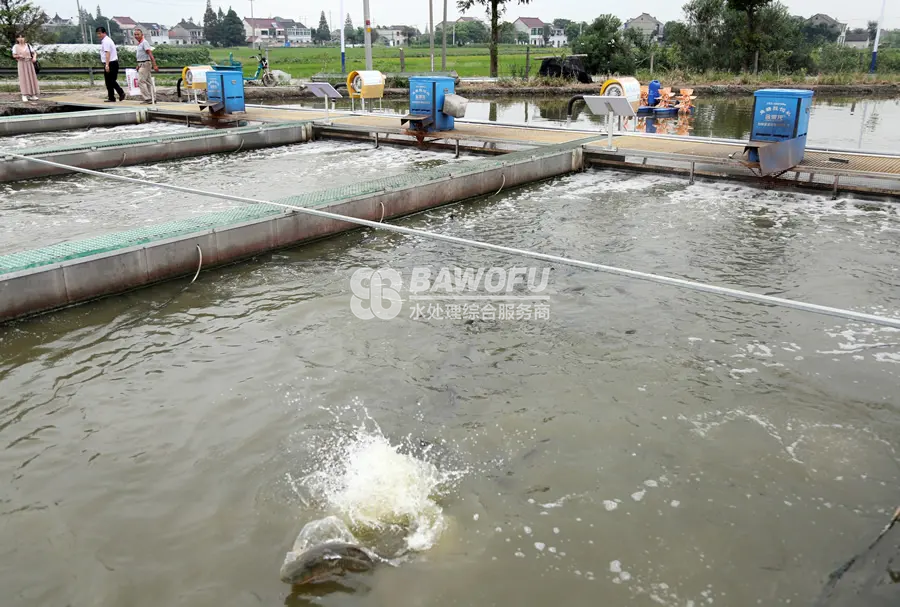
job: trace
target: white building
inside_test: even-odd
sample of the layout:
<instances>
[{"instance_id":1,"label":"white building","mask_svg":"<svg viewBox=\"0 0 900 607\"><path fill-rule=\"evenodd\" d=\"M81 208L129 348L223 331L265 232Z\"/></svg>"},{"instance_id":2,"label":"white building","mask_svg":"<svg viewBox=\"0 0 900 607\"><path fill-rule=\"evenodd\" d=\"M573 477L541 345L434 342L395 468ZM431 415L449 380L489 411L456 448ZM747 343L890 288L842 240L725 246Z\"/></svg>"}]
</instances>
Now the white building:
<instances>
[{"instance_id":1,"label":"white building","mask_svg":"<svg viewBox=\"0 0 900 607\"><path fill-rule=\"evenodd\" d=\"M149 23L143 22L138 24L136 29L140 29L150 44L154 46L164 44L168 44L171 42L168 28L158 23Z\"/></svg>"},{"instance_id":2,"label":"white building","mask_svg":"<svg viewBox=\"0 0 900 607\"><path fill-rule=\"evenodd\" d=\"M276 18L276 22L283 30L286 41L291 45L307 45L312 44L312 31L302 23L291 19L282 19Z\"/></svg>"},{"instance_id":3,"label":"white building","mask_svg":"<svg viewBox=\"0 0 900 607\"><path fill-rule=\"evenodd\" d=\"M664 30L664 24L652 16L647 13L643 13L635 18L627 20L624 25L623 29L633 29L639 31L645 40L659 39L663 36Z\"/></svg>"},{"instance_id":4,"label":"white building","mask_svg":"<svg viewBox=\"0 0 900 607\"><path fill-rule=\"evenodd\" d=\"M529 38L529 44L536 46L544 46L544 22L537 18L519 17L513 24L516 30L527 34Z\"/></svg>"},{"instance_id":5,"label":"white building","mask_svg":"<svg viewBox=\"0 0 900 607\"><path fill-rule=\"evenodd\" d=\"M869 32L859 33L853 33L844 31L839 37L838 41L837 41L840 46L844 46L852 48L865 49L869 48L870 44Z\"/></svg>"},{"instance_id":6,"label":"white building","mask_svg":"<svg viewBox=\"0 0 900 607\"><path fill-rule=\"evenodd\" d=\"M138 27L138 23L131 18L123 16L114 16L111 21L117 24L122 31L124 38L124 44L127 46L132 46L136 44L134 36L134 29Z\"/></svg>"},{"instance_id":7,"label":"white building","mask_svg":"<svg viewBox=\"0 0 900 607\"><path fill-rule=\"evenodd\" d=\"M202 26L196 24L191 20L183 21L182 21L168 31L170 43L174 45L200 45L206 43L203 36L203 30Z\"/></svg>"},{"instance_id":8,"label":"white building","mask_svg":"<svg viewBox=\"0 0 900 607\"><path fill-rule=\"evenodd\" d=\"M551 27L551 35L549 41L549 46L558 48L566 46L568 44L568 40L564 30L559 28Z\"/></svg>"},{"instance_id":9,"label":"white building","mask_svg":"<svg viewBox=\"0 0 900 607\"><path fill-rule=\"evenodd\" d=\"M312 31L300 22L286 19L244 18L243 22L247 41L252 44L266 43L283 45L287 42L293 45L312 44Z\"/></svg>"},{"instance_id":10,"label":"white building","mask_svg":"<svg viewBox=\"0 0 900 607\"><path fill-rule=\"evenodd\" d=\"M385 28L375 28L378 38L378 43L388 46L402 46L406 45L408 41L404 31L406 31L404 26L390 26Z\"/></svg>"}]
</instances>

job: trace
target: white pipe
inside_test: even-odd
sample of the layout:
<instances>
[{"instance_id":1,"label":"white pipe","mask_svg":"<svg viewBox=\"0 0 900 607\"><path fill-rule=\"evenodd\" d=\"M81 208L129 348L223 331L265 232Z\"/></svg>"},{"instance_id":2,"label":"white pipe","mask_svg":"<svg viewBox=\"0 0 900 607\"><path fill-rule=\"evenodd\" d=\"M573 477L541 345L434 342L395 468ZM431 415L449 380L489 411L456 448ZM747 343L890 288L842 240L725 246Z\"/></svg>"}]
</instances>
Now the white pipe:
<instances>
[{"instance_id":1,"label":"white pipe","mask_svg":"<svg viewBox=\"0 0 900 607\"><path fill-rule=\"evenodd\" d=\"M775 305L820 314L900 329L900 318L892 318L781 298L739 290L610 266L493 244L347 216L311 208L206 191L130 177L114 175L5 151L0 155L30 161L112 180L120 181L204 196L253 204L265 204L290 209L311 215L399 233L526 257L625 276L638 279L770 305Z\"/></svg>"}]
</instances>

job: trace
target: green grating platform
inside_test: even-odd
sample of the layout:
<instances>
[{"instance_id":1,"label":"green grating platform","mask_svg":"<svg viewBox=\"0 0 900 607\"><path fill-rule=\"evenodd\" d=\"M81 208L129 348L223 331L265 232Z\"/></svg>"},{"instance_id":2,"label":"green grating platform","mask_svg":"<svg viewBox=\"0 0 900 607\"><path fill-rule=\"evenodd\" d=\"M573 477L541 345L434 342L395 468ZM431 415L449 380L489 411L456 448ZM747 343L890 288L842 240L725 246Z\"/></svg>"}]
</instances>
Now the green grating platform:
<instances>
[{"instance_id":1,"label":"green grating platform","mask_svg":"<svg viewBox=\"0 0 900 607\"><path fill-rule=\"evenodd\" d=\"M0 256L0 275L12 273L159 241L217 228L223 228L250 221L272 217L285 213L288 209L262 204L248 204L237 208L76 241L61 243L38 249ZM585 139L482 159L461 162L374 180L326 189L280 199L273 202L301 207L315 208L328 206L359 197L386 191L407 189L451 176L455 178L476 174L525 161L552 156L575 149L603 137L590 137Z\"/></svg>"},{"instance_id":2,"label":"green grating platform","mask_svg":"<svg viewBox=\"0 0 900 607\"><path fill-rule=\"evenodd\" d=\"M90 110L71 112L61 112L49 114L29 114L10 116L4 116L0 117L0 123L31 122L39 120L47 120L62 119L76 117L83 117L104 116L126 114L136 115L137 114L146 113L146 109L142 108L114 108L116 109L98 110Z\"/></svg>"},{"instance_id":3,"label":"green grating platform","mask_svg":"<svg viewBox=\"0 0 900 607\"><path fill-rule=\"evenodd\" d=\"M47 247L0 256L0 275L128 248L153 242L282 214L284 210L268 205L248 205L238 208L206 214L192 218L188 218L80 240L55 244Z\"/></svg>"},{"instance_id":4,"label":"green grating platform","mask_svg":"<svg viewBox=\"0 0 900 607\"><path fill-rule=\"evenodd\" d=\"M295 128L310 121L299 121L287 123L231 128L224 130L214 130L192 131L167 135L131 138L127 138L62 145L16 150L17 155L34 156L72 152L95 149L118 147L129 147L134 145L164 143L186 140L198 140L206 138L218 138L249 133Z\"/></svg>"}]
</instances>

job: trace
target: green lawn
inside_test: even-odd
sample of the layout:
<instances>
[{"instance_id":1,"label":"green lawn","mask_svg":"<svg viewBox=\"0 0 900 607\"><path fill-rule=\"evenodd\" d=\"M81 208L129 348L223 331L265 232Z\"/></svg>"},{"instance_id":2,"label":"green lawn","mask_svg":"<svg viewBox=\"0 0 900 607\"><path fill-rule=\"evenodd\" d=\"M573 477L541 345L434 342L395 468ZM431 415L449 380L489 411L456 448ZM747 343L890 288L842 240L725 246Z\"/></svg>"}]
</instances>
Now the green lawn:
<instances>
[{"instance_id":1,"label":"green lawn","mask_svg":"<svg viewBox=\"0 0 900 607\"><path fill-rule=\"evenodd\" d=\"M270 68L288 73L295 78L307 78L319 72L340 73L341 69L340 47L303 47L299 48L269 48ZM489 76L489 52L487 46L447 47L447 71L455 71L462 77ZM526 47L514 45L501 45L499 49L499 76L506 77L523 74L526 61ZM212 60L218 63L226 62L230 53L234 53L234 60L242 63L245 74L252 75L256 69L255 49L244 47L220 49L211 49ZM400 72L399 48L373 47L373 68L383 72ZM431 70L430 47L417 46L404 49L406 71L422 72ZM346 66L348 71L365 69L365 50L361 48L346 48ZM561 52L568 49L531 49L531 74L536 75L541 61L534 58ZM437 40L435 50L435 70L441 70L441 47Z\"/></svg>"}]
</instances>

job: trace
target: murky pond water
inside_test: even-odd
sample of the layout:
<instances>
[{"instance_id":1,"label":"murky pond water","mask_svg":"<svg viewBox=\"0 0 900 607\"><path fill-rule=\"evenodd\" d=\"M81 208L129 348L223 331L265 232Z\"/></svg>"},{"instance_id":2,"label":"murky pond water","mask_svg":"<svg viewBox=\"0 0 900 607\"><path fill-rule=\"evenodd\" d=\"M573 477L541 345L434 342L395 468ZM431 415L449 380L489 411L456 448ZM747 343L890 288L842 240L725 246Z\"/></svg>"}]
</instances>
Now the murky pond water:
<instances>
[{"instance_id":1,"label":"murky pond water","mask_svg":"<svg viewBox=\"0 0 900 607\"><path fill-rule=\"evenodd\" d=\"M813 101L810 120L808 144L812 146L824 146L897 152L900 133L900 99L874 97L859 99L830 96L816 96ZM748 139L752 122L753 97L705 97L701 95L695 102L696 108L694 114L667 118L641 117L626 126L639 132ZM566 125L568 98L511 98L489 99L472 97L467 107L466 118L502 122ZM605 123L605 116L595 116L581 103L575 103L571 124L581 128L601 128ZM402 100L384 100L382 111L408 113L409 105ZM297 105L302 107L323 108L323 102L309 100ZM336 107L350 110L350 101L343 101Z\"/></svg>"},{"instance_id":2,"label":"murky pond water","mask_svg":"<svg viewBox=\"0 0 900 607\"><path fill-rule=\"evenodd\" d=\"M870 542L899 503L900 332L468 249L422 239L365 230L199 275L198 282L178 281L0 328L0 580L5 606L320 605L787 605L810 604L831 571ZM900 317L900 219L896 205L688 182L674 178L599 169L404 218L402 225L869 312ZM461 315L445 300L418 309L407 299L397 318L364 320L352 313L351 275L358 266L395 268L407 279L414 268L548 267L546 314L519 310L503 319L476 301ZM319 141L285 151L184 162L173 175L158 167L138 167L153 178L187 183L212 176L277 197L302 185L321 187L430 160L407 151ZM329 514L344 518L361 539L383 550L406 546L405 560L316 589L293 591L277 577L282 562L304 524ZM432 454L413 457L393 449L409 440L435 444ZM41 185L66 191L89 180L71 176Z\"/></svg>"},{"instance_id":3,"label":"murky pond water","mask_svg":"<svg viewBox=\"0 0 900 607\"><path fill-rule=\"evenodd\" d=\"M0 254L149 225L235 207L244 203L198 195L168 191L139 184L117 183L84 174L74 174L69 176L0 184ZM299 144L275 148L207 156L109 170L113 174L266 200L275 200L308 191L392 175L452 162L462 162L445 153L384 147L378 148L324 142L313 146ZM36 145L48 145L46 135Z\"/></svg>"},{"instance_id":4,"label":"murky pond water","mask_svg":"<svg viewBox=\"0 0 900 607\"><path fill-rule=\"evenodd\" d=\"M438 605L809 605L830 572L868 545L900 502L900 332L403 236L363 230L331 239L178 281L0 327L0 548L3 606ZM893 203L778 192L595 169L404 218L404 226L900 318L900 209ZM269 199L460 160L443 153L327 141L120 169L122 174ZM0 254L232 206L230 202L121 185L77 175L3 186L0 196ZM363 320L354 311L351 277L357 267L395 268L407 282L415 268L531 268L548 279L541 305L465 300L406 301L395 318ZM394 560L338 583L293 590L279 580L279 569L303 526L331 514L344 521L361 542ZM816 101L810 141L855 148L862 124L863 148L896 146L897 101L869 100L855 106ZM687 131L700 136L745 137L750 118L747 100L701 101ZM471 117L536 122L565 120L558 102L475 102ZM132 136L143 127L68 136ZM583 111L577 123L595 124Z\"/></svg>"}]
</instances>

